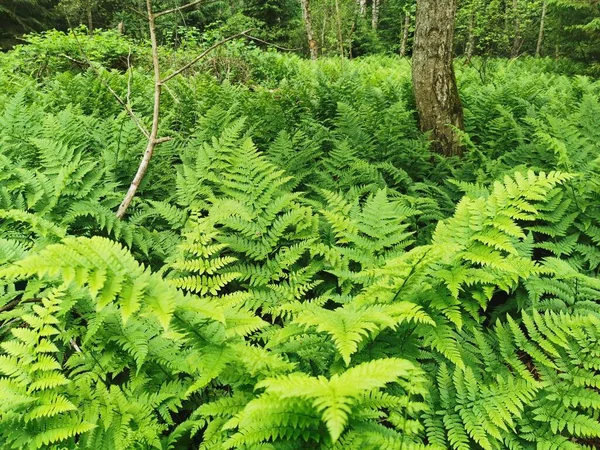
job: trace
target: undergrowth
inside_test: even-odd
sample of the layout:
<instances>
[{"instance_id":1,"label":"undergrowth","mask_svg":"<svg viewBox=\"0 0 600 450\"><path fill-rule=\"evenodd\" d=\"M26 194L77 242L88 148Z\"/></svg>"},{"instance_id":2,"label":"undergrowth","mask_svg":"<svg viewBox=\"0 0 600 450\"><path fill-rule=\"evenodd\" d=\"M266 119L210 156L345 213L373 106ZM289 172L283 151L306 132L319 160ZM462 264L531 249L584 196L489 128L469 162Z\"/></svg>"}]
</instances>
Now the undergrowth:
<instances>
[{"instance_id":1,"label":"undergrowth","mask_svg":"<svg viewBox=\"0 0 600 450\"><path fill-rule=\"evenodd\" d=\"M417 131L407 62L389 57L371 57L356 61L324 60L315 64L289 56L252 51L246 83L199 74L176 80L165 97L162 133L175 139L161 146L126 220L113 216L143 150L141 135L93 72L61 63L51 77L37 65L58 62L32 60L29 67L16 67L14 54L1 55L8 69L0 71L0 437L1 448L140 449L592 449L600 446L600 280L600 151L600 84L583 77L560 76L534 61L481 63L457 67L468 127L462 136L467 152L463 160L440 158L429 151L427 139ZM142 66L125 73L118 67L101 75L120 93L129 87L133 107L144 117L149 116L149 76Z\"/></svg>"}]
</instances>

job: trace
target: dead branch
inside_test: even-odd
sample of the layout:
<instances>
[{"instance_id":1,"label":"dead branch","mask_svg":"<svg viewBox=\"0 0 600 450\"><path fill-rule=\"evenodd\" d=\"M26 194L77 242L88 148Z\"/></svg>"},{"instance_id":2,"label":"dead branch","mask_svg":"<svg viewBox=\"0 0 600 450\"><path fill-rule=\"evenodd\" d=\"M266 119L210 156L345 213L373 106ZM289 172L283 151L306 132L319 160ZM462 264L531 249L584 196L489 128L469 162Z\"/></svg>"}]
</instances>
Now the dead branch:
<instances>
[{"instance_id":1,"label":"dead branch","mask_svg":"<svg viewBox=\"0 0 600 450\"><path fill-rule=\"evenodd\" d=\"M150 138L150 134L139 118L135 114L128 103L121 98L118 94L108 83L104 78L98 69L88 57L75 31L71 27L71 32L73 35L78 46L79 50L85 61L80 61L70 57L67 55L61 55L70 60L81 64L84 62L95 72L99 80L125 110L142 133L146 138Z\"/></svg>"},{"instance_id":2,"label":"dead branch","mask_svg":"<svg viewBox=\"0 0 600 450\"><path fill-rule=\"evenodd\" d=\"M179 12L197 5L202 4L207 4L219 1L221 0L196 0L198 1L193 1L182 6L166 10L160 12L155 14L155 18L161 17L161 16L177 12Z\"/></svg>"},{"instance_id":3,"label":"dead branch","mask_svg":"<svg viewBox=\"0 0 600 450\"><path fill-rule=\"evenodd\" d=\"M191 67L201 60L214 50L227 42L242 36L247 36L247 33L253 29L249 29L242 32L224 39L214 44L190 62L182 67L163 79L161 82L163 84L167 82L173 78L177 76Z\"/></svg>"},{"instance_id":4,"label":"dead branch","mask_svg":"<svg viewBox=\"0 0 600 450\"><path fill-rule=\"evenodd\" d=\"M149 29L151 41L154 76L154 99L152 124L146 148L141 163L124 199L120 206L116 215L119 219L123 218L141 183L146 173L156 145L160 143L158 136L158 132L160 117L160 103L161 89L162 85L161 80L157 38L155 24L155 17L152 10L152 0L146 0Z\"/></svg>"},{"instance_id":5,"label":"dead branch","mask_svg":"<svg viewBox=\"0 0 600 450\"><path fill-rule=\"evenodd\" d=\"M170 137L158 138L158 129L160 118L160 98L163 85L167 82L191 67L215 49L229 41L244 35L252 30L247 30L224 39L214 44L189 63L163 79L161 79L155 23L156 16L152 14L152 5L151 0L147 0L149 26L152 45L152 52L154 72L155 87L154 92L154 105L152 127L148 139L148 143L137 172L129 188L127 193L116 214L118 219L123 219L147 171L156 146L172 139Z\"/></svg>"},{"instance_id":6,"label":"dead branch","mask_svg":"<svg viewBox=\"0 0 600 450\"><path fill-rule=\"evenodd\" d=\"M250 40L256 41L283 51L287 51L292 52L302 50L302 48L288 48L280 46L271 42L269 42L254 36L245 34L245 37Z\"/></svg>"}]
</instances>

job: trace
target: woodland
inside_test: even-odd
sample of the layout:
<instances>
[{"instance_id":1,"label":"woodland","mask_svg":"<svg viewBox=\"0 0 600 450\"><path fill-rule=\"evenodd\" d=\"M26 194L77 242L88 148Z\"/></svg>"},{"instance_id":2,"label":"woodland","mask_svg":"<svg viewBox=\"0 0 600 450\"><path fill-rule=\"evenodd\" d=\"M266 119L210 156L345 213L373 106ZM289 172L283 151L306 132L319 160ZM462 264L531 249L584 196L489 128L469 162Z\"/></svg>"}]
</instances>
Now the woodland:
<instances>
[{"instance_id":1,"label":"woodland","mask_svg":"<svg viewBox=\"0 0 600 450\"><path fill-rule=\"evenodd\" d=\"M600 6L599 0L134 0L2 0L0 8L0 449L182 450L445 450L592 450L600 448Z\"/></svg>"}]
</instances>

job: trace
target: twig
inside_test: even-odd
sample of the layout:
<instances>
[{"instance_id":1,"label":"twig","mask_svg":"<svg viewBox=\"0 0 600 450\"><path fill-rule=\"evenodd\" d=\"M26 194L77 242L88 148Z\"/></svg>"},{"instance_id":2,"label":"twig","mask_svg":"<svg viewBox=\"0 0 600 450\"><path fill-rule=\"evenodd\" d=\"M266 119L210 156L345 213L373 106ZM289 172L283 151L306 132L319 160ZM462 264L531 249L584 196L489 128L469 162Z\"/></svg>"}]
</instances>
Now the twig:
<instances>
[{"instance_id":1,"label":"twig","mask_svg":"<svg viewBox=\"0 0 600 450\"><path fill-rule=\"evenodd\" d=\"M73 35L80 51L80 52L84 58L85 62L97 75L100 81L126 111L145 137L149 139L150 134L130 107L104 79L101 73L89 58L86 53L74 30L71 27L71 32ZM80 63L82 62L76 60L66 55L62 55L69 59Z\"/></svg>"},{"instance_id":2,"label":"twig","mask_svg":"<svg viewBox=\"0 0 600 450\"><path fill-rule=\"evenodd\" d=\"M247 33L253 29L249 29L242 32L224 39L214 44L187 64L182 67L163 79L160 82L162 85L191 67L211 52L220 46L227 42L237 38L241 36L247 36L246 32Z\"/></svg>"},{"instance_id":3,"label":"twig","mask_svg":"<svg viewBox=\"0 0 600 450\"><path fill-rule=\"evenodd\" d=\"M127 60L127 65L128 75L127 88L126 101L127 105L131 106L131 87L133 76L133 71L130 63L131 51L131 47L130 45Z\"/></svg>"},{"instance_id":4,"label":"twig","mask_svg":"<svg viewBox=\"0 0 600 450\"><path fill-rule=\"evenodd\" d=\"M21 302L22 301L18 299L10 302L1 307L0 308L0 313L2 313L11 310Z\"/></svg>"},{"instance_id":5,"label":"twig","mask_svg":"<svg viewBox=\"0 0 600 450\"><path fill-rule=\"evenodd\" d=\"M82 351L74 339L70 339L70 343L71 345L77 353L81 353Z\"/></svg>"},{"instance_id":6,"label":"twig","mask_svg":"<svg viewBox=\"0 0 600 450\"><path fill-rule=\"evenodd\" d=\"M58 56L61 56L81 66L86 66L89 64L85 61L82 61L71 57L65 54L61 54Z\"/></svg>"},{"instance_id":7,"label":"twig","mask_svg":"<svg viewBox=\"0 0 600 450\"><path fill-rule=\"evenodd\" d=\"M302 50L302 48L288 48L280 46L271 42L266 41L254 36L250 35L245 35L245 37L251 40L259 42L269 46L271 46L280 50L285 51L290 51L290 52Z\"/></svg>"},{"instance_id":8,"label":"twig","mask_svg":"<svg viewBox=\"0 0 600 450\"><path fill-rule=\"evenodd\" d=\"M146 14L132 7L128 6L125 8L127 9L139 16L147 20L148 18Z\"/></svg>"},{"instance_id":9,"label":"twig","mask_svg":"<svg viewBox=\"0 0 600 450\"><path fill-rule=\"evenodd\" d=\"M154 15L155 18L161 17L161 16L177 12L190 8L199 4L206 4L216 2L221 0L196 0L182 6L166 10L159 12Z\"/></svg>"},{"instance_id":10,"label":"twig","mask_svg":"<svg viewBox=\"0 0 600 450\"><path fill-rule=\"evenodd\" d=\"M164 84L163 86L176 103L179 104L181 103L179 99L175 94L169 87L167 84Z\"/></svg>"},{"instance_id":11,"label":"twig","mask_svg":"<svg viewBox=\"0 0 600 450\"><path fill-rule=\"evenodd\" d=\"M130 185L129 189L116 214L117 218L122 219L135 195L146 173L156 145L165 142L158 138L158 132L160 117L160 103L161 89L162 85L161 80L158 49L158 44L155 25L155 16L152 10L152 0L146 0L147 8L149 29L151 41L153 65L154 71L154 101L152 125L148 138L148 142L141 162L134 178Z\"/></svg>"},{"instance_id":12,"label":"twig","mask_svg":"<svg viewBox=\"0 0 600 450\"><path fill-rule=\"evenodd\" d=\"M147 0L148 16L149 25L152 48L155 86L154 95L154 108L152 126L148 139L148 143L137 172L129 188L127 193L118 210L116 215L118 219L123 219L147 171L155 149L157 145L173 139L169 137L158 138L158 129L160 117L160 99L162 87L165 83L186 70L195 64L215 49L229 41L246 34L250 29L222 40L214 44L193 60L175 72L161 80L157 38L156 35L155 20L156 16L152 12L152 0Z\"/></svg>"}]
</instances>

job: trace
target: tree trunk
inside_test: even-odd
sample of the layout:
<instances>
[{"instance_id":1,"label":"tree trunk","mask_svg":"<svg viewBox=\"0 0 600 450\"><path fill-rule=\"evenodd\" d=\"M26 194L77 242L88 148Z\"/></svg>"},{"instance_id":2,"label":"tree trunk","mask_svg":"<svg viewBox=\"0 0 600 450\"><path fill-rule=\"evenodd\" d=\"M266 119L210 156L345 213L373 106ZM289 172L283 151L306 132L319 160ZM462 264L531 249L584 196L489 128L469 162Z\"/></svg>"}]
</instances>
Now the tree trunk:
<instances>
[{"instance_id":1,"label":"tree trunk","mask_svg":"<svg viewBox=\"0 0 600 450\"><path fill-rule=\"evenodd\" d=\"M514 27L514 36L512 49L511 53L511 57L514 58L518 57L520 51L521 45L520 20L519 9L519 5L518 0L513 0Z\"/></svg>"},{"instance_id":2,"label":"tree trunk","mask_svg":"<svg viewBox=\"0 0 600 450\"><path fill-rule=\"evenodd\" d=\"M466 63L469 64L472 58L474 52L475 40L474 30L475 22L475 10L472 8L469 18L468 33L467 42L465 50L465 55ZM474 8L474 6L471 7Z\"/></svg>"},{"instance_id":3,"label":"tree trunk","mask_svg":"<svg viewBox=\"0 0 600 450\"><path fill-rule=\"evenodd\" d=\"M464 129L462 104L459 97L453 65L453 41L457 0L417 0L416 26L412 70L415 97L420 127L423 132L431 132L432 145L435 150L446 155L462 155L462 149L459 137L453 128Z\"/></svg>"},{"instance_id":4,"label":"tree trunk","mask_svg":"<svg viewBox=\"0 0 600 450\"><path fill-rule=\"evenodd\" d=\"M366 17L367 9L367 0L358 0L359 6L359 13L361 17Z\"/></svg>"},{"instance_id":5,"label":"tree trunk","mask_svg":"<svg viewBox=\"0 0 600 450\"><path fill-rule=\"evenodd\" d=\"M302 12L308 40L311 58L311 59L316 60L318 55L317 43L314 38L312 24L312 19L309 0L301 0Z\"/></svg>"},{"instance_id":6,"label":"tree trunk","mask_svg":"<svg viewBox=\"0 0 600 450\"><path fill-rule=\"evenodd\" d=\"M93 36L94 29L93 25L92 4L92 0L88 0L86 3L86 11L88 26L88 33Z\"/></svg>"},{"instance_id":7,"label":"tree trunk","mask_svg":"<svg viewBox=\"0 0 600 450\"><path fill-rule=\"evenodd\" d=\"M411 20L410 14L408 11L405 15L403 34L401 44L400 52L400 56L403 57L406 55L409 35L409 31Z\"/></svg>"},{"instance_id":8,"label":"tree trunk","mask_svg":"<svg viewBox=\"0 0 600 450\"><path fill-rule=\"evenodd\" d=\"M547 10L547 0L544 0L543 4L542 9L541 19L539 32L538 39L535 56L538 57L540 56L543 42L544 32L545 22L545 18Z\"/></svg>"},{"instance_id":9,"label":"tree trunk","mask_svg":"<svg viewBox=\"0 0 600 450\"><path fill-rule=\"evenodd\" d=\"M336 20L337 35L338 43L338 48L340 56L344 57L344 46L342 30L342 26L341 11L339 5L339 0L335 0Z\"/></svg>"},{"instance_id":10,"label":"tree trunk","mask_svg":"<svg viewBox=\"0 0 600 450\"><path fill-rule=\"evenodd\" d=\"M379 23L379 16L380 12L381 0L373 0L372 7L372 27L375 31L378 27Z\"/></svg>"}]
</instances>

